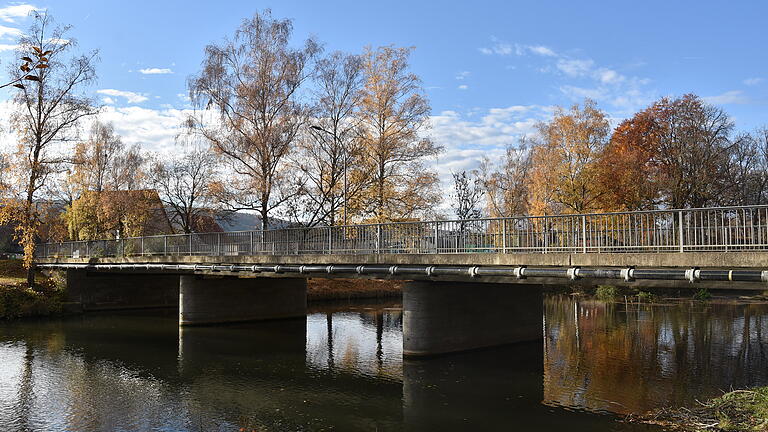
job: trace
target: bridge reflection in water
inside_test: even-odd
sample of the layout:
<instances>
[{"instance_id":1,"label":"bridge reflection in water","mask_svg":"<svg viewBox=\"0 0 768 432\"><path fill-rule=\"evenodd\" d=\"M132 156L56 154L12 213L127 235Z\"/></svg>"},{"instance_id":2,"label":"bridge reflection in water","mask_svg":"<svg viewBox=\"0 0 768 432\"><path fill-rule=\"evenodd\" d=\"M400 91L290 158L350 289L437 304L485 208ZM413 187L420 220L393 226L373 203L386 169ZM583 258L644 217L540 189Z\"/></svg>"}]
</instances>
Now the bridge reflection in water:
<instances>
[{"instance_id":1,"label":"bridge reflection in water","mask_svg":"<svg viewBox=\"0 0 768 432\"><path fill-rule=\"evenodd\" d=\"M768 331L768 304L676 305L631 307L573 300L567 297L545 296L545 341L419 360L402 359L402 312L396 303L318 306L304 319L209 327L177 327L174 313L92 314L62 321L14 323L0 327L0 426L7 431L36 430L238 430L242 427L275 430L313 430L332 427L338 430L510 429L640 430L645 428L615 423L613 416L597 415L590 411L638 412L655 407L688 404L731 387L768 384L764 334Z\"/></svg>"}]
</instances>

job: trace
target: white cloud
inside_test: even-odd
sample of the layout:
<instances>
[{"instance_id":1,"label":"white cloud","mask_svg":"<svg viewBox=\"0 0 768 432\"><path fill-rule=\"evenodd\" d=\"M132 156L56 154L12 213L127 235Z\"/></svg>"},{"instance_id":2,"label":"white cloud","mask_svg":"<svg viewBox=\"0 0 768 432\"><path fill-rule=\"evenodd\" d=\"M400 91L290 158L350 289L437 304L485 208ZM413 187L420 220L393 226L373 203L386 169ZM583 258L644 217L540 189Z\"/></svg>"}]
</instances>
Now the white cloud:
<instances>
[{"instance_id":1,"label":"white cloud","mask_svg":"<svg viewBox=\"0 0 768 432\"><path fill-rule=\"evenodd\" d=\"M599 68L595 73L601 82L611 84L620 82L624 81L625 77L613 70L604 68Z\"/></svg>"},{"instance_id":2,"label":"white cloud","mask_svg":"<svg viewBox=\"0 0 768 432\"><path fill-rule=\"evenodd\" d=\"M489 47L482 47L478 49L482 54L490 55L494 54L503 56L508 55L515 54L519 56L530 54L547 57L557 57L558 55L555 51L548 47L541 45L510 44L510 43L500 41L496 38L491 38L493 45Z\"/></svg>"},{"instance_id":3,"label":"white cloud","mask_svg":"<svg viewBox=\"0 0 768 432\"><path fill-rule=\"evenodd\" d=\"M730 104L744 104L749 103L749 99L744 95L742 91L738 90L731 90L723 93L719 95L706 97L703 98L705 101L711 104L721 105Z\"/></svg>"},{"instance_id":4,"label":"white cloud","mask_svg":"<svg viewBox=\"0 0 768 432\"><path fill-rule=\"evenodd\" d=\"M7 6L0 9L0 20L7 22L12 23L16 22L16 19L26 17L33 11L40 9L32 5L26 4L17 4L15 5Z\"/></svg>"},{"instance_id":5,"label":"white cloud","mask_svg":"<svg viewBox=\"0 0 768 432\"><path fill-rule=\"evenodd\" d=\"M468 89L468 85L459 85L457 88L457 89L462 90L466 90Z\"/></svg>"},{"instance_id":6,"label":"white cloud","mask_svg":"<svg viewBox=\"0 0 768 432\"><path fill-rule=\"evenodd\" d=\"M594 61L587 59L566 59L562 58L557 61L556 68L570 77L578 77L585 76L590 73L590 72L594 66Z\"/></svg>"},{"instance_id":7,"label":"white cloud","mask_svg":"<svg viewBox=\"0 0 768 432\"><path fill-rule=\"evenodd\" d=\"M549 48L545 46L539 46L541 45L537 46L527 46L527 49L531 52L538 55L543 56L553 57L557 56L557 55L554 51Z\"/></svg>"},{"instance_id":8,"label":"white cloud","mask_svg":"<svg viewBox=\"0 0 768 432\"><path fill-rule=\"evenodd\" d=\"M18 45L14 44L0 44L0 52L5 51L11 51L16 49L17 47L18 49Z\"/></svg>"},{"instance_id":9,"label":"white cloud","mask_svg":"<svg viewBox=\"0 0 768 432\"><path fill-rule=\"evenodd\" d=\"M752 78L748 78L743 81L744 84L748 86L753 86L758 84L764 81L765 80L763 78L755 77Z\"/></svg>"},{"instance_id":10,"label":"white cloud","mask_svg":"<svg viewBox=\"0 0 768 432\"><path fill-rule=\"evenodd\" d=\"M457 73L457 74L455 78L457 80L463 80L469 77L471 73L468 71L464 71Z\"/></svg>"},{"instance_id":11,"label":"white cloud","mask_svg":"<svg viewBox=\"0 0 768 432\"><path fill-rule=\"evenodd\" d=\"M183 120L192 112L188 110L182 110L170 108L157 110L135 106L125 107L107 106L99 116L99 121L112 122L117 133L121 135L123 142L130 145L137 144L141 146L143 150L155 151L163 153L172 153L176 144L175 138L181 131Z\"/></svg>"},{"instance_id":12,"label":"white cloud","mask_svg":"<svg viewBox=\"0 0 768 432\"><path fill-rule=\"evenodd\" d=\"M118 97L125 98L128 103L140 103L148 100L148 97L144 94L127 91L118 90L114 89L101 89L96 91L96 93L105 95L113 97Z\"/></svg>"},{"instance_id":13,"label":"white cloud","mask_svg":"<svg viewBox=\"0 0 768 432\"><path fill-rule=\"evenodd\" d=\"M60 38L51 38L46 41L47 42L56 45L65 45L70 43L70 39Z\"/></svg>"},{"instance_id":14,"label":"white cloud","mask_svg":"<svg viewBox=\"0 0 768 432\"><path fill-rule=\"evenodd\" d=\"M536 70L544 74L557 74L564 78L564 82L558 83L555 87L568 98L577 101L587 97L620 112L615 113L621 115L628 114L651 102L656 95L644 87L651 82L645 78L624 75L615 69L599 65L592 59L584 57L575 57L569 54L562 53L544 45L538 45L512 44L492 38L493 45L479 49L485 54L509 55L514 53L519 56L534 55L540 58L536 64L529 65L531 69Z\"/></svg>"},{"instance_id":15,"label":"white cloud","mask_svg":"<svg viewBox=\"0 0 768 432\"><path fill-rule=\"evenodd\" d=\"M20 36L23 34L21 30L16 28L4 26L0 25L0 38L15 38Z\"/></svg>"},{"instance_id":16,"label":"white cloud","mask_svg":"<svg viewBox=\"0 0 768 432\"><path fill-rule=\"evenodd\" d=\"M588 98L595 100L600 100L605 99L606 95L606 91L604 89L596 88L587 88L569 85L564 85L559 87L560 91L569 98L574 100L578 100Z\"/></svg>"},{"instance_id":17,"label":"white cloud","mask_svg":"<svg viewBox=\"0 0 768 432\"><path fill-rule=\"evenodd\" d=\"M116 102L113 98L109 97L105 97L101 99L103 103L111 105L116 103Z\"/></svg>"},{"instance_id":18,"label":"white cloud","mask_svg":"<svg viewBox=\"0 0 768 432\"><path fill-rule=\"evenodd\" d=\"M481 53L488 55L494 54L499 55L507 55L511 54L515 51L513 46L509 44L503 43L495 43L492 47L488 48L487 47L483 47L479 49Z\"/></svg>"},{"instance_id":19,"label":"white cloud","mask_svg":"<svg viewBox=\"0 0 768 432\"><path fill-rule=\"evenodd\" d=\"M435 143L444 146L445 150L439 157L430 164L430 168L435 169L441 181L441 186L447 197L452 192L453 182L451 173L477 169L485 156L495 162L501 159L507 145L516 144L521 137L532 133L537 122L550 117L553 108L548 106L525 105L515 105L507 107L483 110L462 114L455 111L444 111L431 117L431 137ZM450 214L449 203L443 202L439 210L446 214Z\"/></svg>"},{"instance_id":20,"label":"white cloud","mask_svg":"<svg viewBox=\"0 0 768 432\"><path fill-rule=\"evenodd\" d=\"M146 69L141 69L138 71L142 74L148 75L161 74L173 74L173 71L169 68L144 68Z\"/></svg>"},{"instance_id":21,"label":"white cloud","mask_svg":"<svg viewBox=\"0 0 768 432\"><path fill-rule=\"evenodd\" d=\"M455 111L445 111L431 117L431 134L435 142L446 147L446 155L457 149L477 149L481 151L497 149L503 150L506 144L516 142L520 136L531 133L536 122L549 117L552 111L552 107L544 106L522 106L518 105L502 108L494 108L482 111L476 121Z\"/></svg>"}]
</instances>

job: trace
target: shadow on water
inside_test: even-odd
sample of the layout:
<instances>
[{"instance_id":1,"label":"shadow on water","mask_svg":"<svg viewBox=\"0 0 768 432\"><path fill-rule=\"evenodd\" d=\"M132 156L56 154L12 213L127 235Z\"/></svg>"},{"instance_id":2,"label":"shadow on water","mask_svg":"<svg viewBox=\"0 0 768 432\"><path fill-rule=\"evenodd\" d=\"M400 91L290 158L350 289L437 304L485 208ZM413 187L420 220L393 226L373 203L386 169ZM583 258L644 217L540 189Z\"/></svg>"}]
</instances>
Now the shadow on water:
<instances>
[{"instance_id":1,"label":"shadow on water","mask_svg":"<svg viewBox=\"0 0 768 432\"><path fill-rule=\"evenodd\" d=\"M13 323L0 326L0 429L9 431L110 430L238 431L242 428L264 430L469 430L644 430L648 428L616 422L616 415L672 405L684 405L732 387L768 384L768 369L763 340L768 313L768 305L678 304L662 306L609 305L559 296L545 297L544 341L421 360L402 359L402 309L397 302L315 304L305 319L211 327L178 328L176 313L162 311L88 315L58 321Z\"/></svg>"}]
</instances>

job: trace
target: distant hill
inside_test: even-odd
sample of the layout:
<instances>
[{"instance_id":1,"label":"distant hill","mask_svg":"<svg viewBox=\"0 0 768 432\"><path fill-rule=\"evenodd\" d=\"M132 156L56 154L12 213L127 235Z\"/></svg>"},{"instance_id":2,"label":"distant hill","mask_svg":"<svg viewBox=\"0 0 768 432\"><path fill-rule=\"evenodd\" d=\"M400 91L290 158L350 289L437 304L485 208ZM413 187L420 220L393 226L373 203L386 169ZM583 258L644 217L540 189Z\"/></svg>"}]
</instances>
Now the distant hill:
<instances>
[{"instance_id":1,"label":"distant hill","mask_svg":"<svg viewBox=\"0 0 768 432\"><path fill-rule=\"evenodd\" d=\"M238 212L230 214L225 217L217 217L216 221L225 232L236 231L248 231L261 229L261 216L255 213ZM270 229L279 229L288 227L294 225L291 222L275 218L270 218Z\"/></svg>"}]
</instances>

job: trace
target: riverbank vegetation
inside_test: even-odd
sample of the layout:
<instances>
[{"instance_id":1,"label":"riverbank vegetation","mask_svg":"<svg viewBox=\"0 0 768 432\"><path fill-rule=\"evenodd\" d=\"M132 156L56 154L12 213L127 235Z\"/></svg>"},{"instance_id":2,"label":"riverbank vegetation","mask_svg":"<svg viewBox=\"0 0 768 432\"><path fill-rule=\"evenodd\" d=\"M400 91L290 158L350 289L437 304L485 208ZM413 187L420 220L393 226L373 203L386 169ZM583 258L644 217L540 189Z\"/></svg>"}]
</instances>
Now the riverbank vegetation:
<instances>
[{"instance_id":1,"label":"riverbank vegetation","mask_svg":"<svg viewBox=\"0 0 768 432\"><path fill-rule=\"evenodd\" d=\"M751 432L768 430L768 386L753 389L732 391L692 408L670 409L661 409L636 418L630 418L630 421L660 425L671 430L688 431L692 432L706 431Z\"/></svg>"},{"instance_id":2,"label":"riverbank vegetation","mask_svg":"<svg viewBox=\"0 0 768 432\"><path fill-rule=\"evenodd\" d=\"M716 295L706 287L696 290L688 288L680 289L637 287L619 287L611 285L583 286L575 285L574 286L552 287L547 288L548 291L571 294L577 296L593 297L597 300L608 302L654 303L664 299L684 300L686 299L704 302L712 300L733 299L738 299L763 302L768 300L768 291L742 291L724 290L716 291Z\"/></svg>"},{"instance_id":3,"label":"riverbank vegetation","mask_svg":"<svg viewBox=\"0 0 768 432\"><path fill-rule=\"evenodd\" d=\"M0 260L0 320L4 320L28 317L36 317L53 315L61 312L62 308L63 293L52 280L45 278L38 278L36 285L32 289L26 285L27 278L26 271L21 260Z\"/></svg>"}]
</instances>

